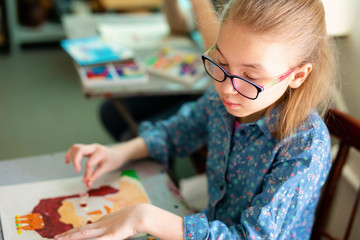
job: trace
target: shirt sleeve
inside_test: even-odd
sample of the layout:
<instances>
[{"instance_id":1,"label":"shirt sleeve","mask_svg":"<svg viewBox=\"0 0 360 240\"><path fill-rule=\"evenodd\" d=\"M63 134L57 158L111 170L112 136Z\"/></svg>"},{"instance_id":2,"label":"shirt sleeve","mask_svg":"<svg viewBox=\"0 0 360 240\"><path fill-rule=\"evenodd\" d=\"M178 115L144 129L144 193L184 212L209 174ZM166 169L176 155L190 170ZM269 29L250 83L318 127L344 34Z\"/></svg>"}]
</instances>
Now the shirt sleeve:
<instances>
[{"instance_id":1,"label":"shirt sleeve","mask_svg":"<svg viewBox=\"0 0 360 240\"><path fill-rule=\"evenodd\" d=\"M210 109L209 108L209 99L210 89L203 96L196 101L184 104L180 109L177 114L166 120L159 121L154 124L148 121L142 123L139 127L140 136L145 140L150 156L165 166L167 165L169 159L175 156L187 156L207 143L207 122Z\"/></svg>"},{"instance_id":2,"label":"shirt sleeve","mask_svg":"<svg viewBox=\"0 0 360 240\"><path fill-rule=\"evenodd\" d=\"M292 228L299 223L299 219L306 214L308 203L314 204L312 200L316 198L315 205L316 205L320 188L325 180L331 165L330 150L330 140L326 130L323 134L316 137L311 134L299 137L295 141L292 145L280 148L271 168L265 176L263 180L262 188L259 193L255 195L248 207L240 214L240 219L239 224L230 226L225 225L222 221L209 221L206 215L201 213L184 217L184 231L185 239L287 239Z\"/></svg>"}]
</instances>

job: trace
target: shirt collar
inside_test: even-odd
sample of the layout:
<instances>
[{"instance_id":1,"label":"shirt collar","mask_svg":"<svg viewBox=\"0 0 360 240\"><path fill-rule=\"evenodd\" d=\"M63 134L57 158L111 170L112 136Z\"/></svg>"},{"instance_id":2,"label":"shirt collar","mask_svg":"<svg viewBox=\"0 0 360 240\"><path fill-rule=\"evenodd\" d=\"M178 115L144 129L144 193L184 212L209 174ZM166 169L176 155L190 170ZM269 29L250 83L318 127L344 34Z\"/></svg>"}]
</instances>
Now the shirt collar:
<instances>
[{"instance_id":1,"label":"shirt collar","mask_svg":"<svg viewBox=\"0 0 360 240\"><path fill-rule=\"evenodd\" d=\"M279 104L268 114L266 114L256 121L251 123L242 123L242 126L247 127L245 126L257 125L259 128L267 138L272 139L275 137L270 133L276 131L276 121L278 121L279 108ZM209 99L209 100L213 102L213 105L218 113L222 116L224 121L226 122L230 132L233 126L235 120L234 116L228 113L219 96L214 86L212 86L210 90Z\"/></svg>"}]
</instances>

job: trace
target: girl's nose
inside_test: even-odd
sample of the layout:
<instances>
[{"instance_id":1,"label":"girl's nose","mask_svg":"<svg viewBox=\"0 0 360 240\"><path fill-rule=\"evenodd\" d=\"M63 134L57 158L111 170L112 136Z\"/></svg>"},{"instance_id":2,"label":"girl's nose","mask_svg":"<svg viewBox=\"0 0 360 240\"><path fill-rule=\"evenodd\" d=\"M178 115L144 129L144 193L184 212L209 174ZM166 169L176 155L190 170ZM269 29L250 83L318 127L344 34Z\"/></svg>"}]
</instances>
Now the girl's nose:
<instances>
[{"instance_id":1,"label":"girl's nose","mask_svg":"<svg viewBox=\"0 0 360 240\"><path fill-rule=\"evenodd\" d=\"M227 77L223 83L222 81L222 89L224 93L229 94L237 94L237 92L234 87L232 83L232 81L228 76L228 79Z\"/></svg>"}]
</instances>

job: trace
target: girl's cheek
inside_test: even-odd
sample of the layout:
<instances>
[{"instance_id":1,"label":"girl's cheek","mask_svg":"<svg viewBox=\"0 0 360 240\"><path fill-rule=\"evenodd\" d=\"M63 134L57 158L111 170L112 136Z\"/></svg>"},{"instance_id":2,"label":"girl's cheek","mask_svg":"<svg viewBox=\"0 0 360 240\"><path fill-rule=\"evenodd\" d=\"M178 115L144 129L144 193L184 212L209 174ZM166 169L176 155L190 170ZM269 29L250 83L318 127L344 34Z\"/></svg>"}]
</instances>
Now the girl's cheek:
<instances>
[{"instance_id":1,"label":"girl's cheek","mask_svg":"<svg viewBox=\"0 0 360 240\"><path fill-rule=\"evenodd\" d=\"M215 88L219 95L221 96L222 94L220 83L216 81L214 81Z\"/></svg>"}]
</instances>

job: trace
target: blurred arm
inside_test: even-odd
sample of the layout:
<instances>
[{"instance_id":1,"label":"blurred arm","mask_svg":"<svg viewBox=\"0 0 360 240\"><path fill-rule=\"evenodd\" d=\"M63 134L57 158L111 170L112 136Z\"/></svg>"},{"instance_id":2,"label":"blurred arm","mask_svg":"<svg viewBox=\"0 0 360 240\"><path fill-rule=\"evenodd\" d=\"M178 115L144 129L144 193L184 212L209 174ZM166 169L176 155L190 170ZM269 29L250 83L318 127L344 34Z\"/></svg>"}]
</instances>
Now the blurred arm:
<instances>
[{"instance_id":1,"label":"blurred arm","mask_svg":"<svg viewBox=\"0 0 360 240\"><path fill-rule=\"evenodd\" d=\"M210 0L191 0L194 12L197 27L201 34L202 35L205 49L209 48L216 43L217 36L219 29L219 20L212 3Z\"/></svg>"},{"instance_id":2,"label":"blurred arm","mask_svg":"<svg viewBox=\"0 0 360 240\"><path fill-rule=\"evenodd\" d=\"M213 3L209 0L191 0L191 2L194 14L197 29L198 29L203 39L205 50L215 44L219 28L219 20L214 8ZM164 12L168 21L170 28L173 33L179 34L183 34L188 33L187 25L186 16L183 11L180 7L177 0L166 0L164 3Z\"/></svg>"},{"instance_id":3,"label":"blurred arm","mask_svg":"<svg viewBox=\"0 0 360 240\"><path fill-rule=\"evenodd\" d=\"M178 0L165 0L164 3L164 9L163 9L165 14L172 33L177 34L183 34L187 33L187 28L186 23L185 16L180 7L178 3Z\"/></svg>"}]
</instances>

